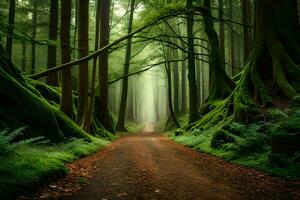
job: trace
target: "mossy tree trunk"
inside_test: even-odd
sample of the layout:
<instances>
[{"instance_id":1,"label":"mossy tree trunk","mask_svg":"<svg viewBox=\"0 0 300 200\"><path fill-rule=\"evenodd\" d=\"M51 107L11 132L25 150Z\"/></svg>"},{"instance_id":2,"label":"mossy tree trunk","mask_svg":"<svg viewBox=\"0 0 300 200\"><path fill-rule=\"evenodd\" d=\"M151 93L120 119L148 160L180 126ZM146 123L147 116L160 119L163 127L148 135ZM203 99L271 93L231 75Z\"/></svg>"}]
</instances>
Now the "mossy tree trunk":
<instances>
[{"instance_id":1,"label":"mossy tree trunk","mask_svg":"<svg viewBox=\"0 0 300 200\"><path fill-rule=\"evenodd\" d=\"M88 134L78 127L77 125L55 106L50 104L41 94L38 90L37 90L21 76L19 71L12 63L0 44L0 120L0 128L18 128L24 126L28 126L22 138L29 138L33 137L44 136L54 142L60 142L66 137L73 137L90 138Z\"/></svg>"},{"instance_id":2,"label":"mossy tree trunk","mask_svg":"<svg viewBox=\"0 0 300 200\"><path fill-rule=\"evenodd\" d=\"M254 47L251 55L234 96L235 114L236 120L248 121L249 115L249 110L258 104L265 107L273 105L274 99L278 98L283 98L290 100L298 97L300 89L300 70L299 66L300 62L300 30L297 12L297 5L295 0L257 0L255 3L255 9L256 13Z\"/></svg>"},{"instance_id":3,"label":"mossy tree trunk","mask_svg":"<svg viewBox=\"0 0 300 200\"><path fill-rule=\"evenodd\" d=\"M219 39L217 33L214 28L214 24L212 15L211 10L211 4L210 0L204 0L203 3L203 7L206 9L202 11L203 17L204 24L203 22L205 32L208 38L211 49L210 60L211 64L210 65L211 74L210 72L210 94L207 100L208 103L214 100L223 99L230 95L234 88L235 87L233 82L227 75L225 71L224 63L222 63L221 59L220 46Z\"/></svg>"}]
</instances>

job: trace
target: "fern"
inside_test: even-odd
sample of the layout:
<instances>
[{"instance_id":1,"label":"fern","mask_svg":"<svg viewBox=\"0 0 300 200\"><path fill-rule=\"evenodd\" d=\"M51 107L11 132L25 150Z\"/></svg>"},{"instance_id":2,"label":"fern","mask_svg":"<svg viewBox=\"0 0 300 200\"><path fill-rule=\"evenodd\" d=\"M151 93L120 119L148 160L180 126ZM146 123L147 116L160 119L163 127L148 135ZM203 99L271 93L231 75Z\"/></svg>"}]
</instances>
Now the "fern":
<instances>
[{"instance_id":1,"label":"fern","mask_svg":"<svg viewBox=\"0 0 300 200\"><path fill-rule=\"evenodd\" d=\"M0 156L6 155L9 154L16 152L16 149L22 146L37 144L44 144L48 142L48 141L43 138L45 137L38 137L24 140L18 141L14 141L18 136L22 136L23 135L25 130L28 127L22 127L12 131L8 130L10 129L5 129L0 132Z\"/></svg>"}]
</instances>

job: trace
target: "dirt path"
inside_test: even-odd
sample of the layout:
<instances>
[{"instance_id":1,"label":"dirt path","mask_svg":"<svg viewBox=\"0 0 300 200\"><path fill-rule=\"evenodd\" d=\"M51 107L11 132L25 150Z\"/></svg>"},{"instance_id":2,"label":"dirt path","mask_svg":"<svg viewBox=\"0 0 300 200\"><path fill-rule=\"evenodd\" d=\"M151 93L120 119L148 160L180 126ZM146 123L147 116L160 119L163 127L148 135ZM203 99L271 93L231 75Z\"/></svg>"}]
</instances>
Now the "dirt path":
<instances>
[{"instance_id":1,"label":"dirt path","mask_svg":"<svg viewBox=\"0 0 300 200\"><path fill-rule=\"evenodd\" d=\"M69 166L71 173L64 180L54 183L39 193L38 198L49 199L55 196L59 199L68 200L156 200L183 200L187 199L200 200L229 199L227 200L268 199L272 200L281 199L297 199L296 194L296 186L281 180L266 176L254 170L231 164L222 160L205 154L199 153L170 141L169 139L154 132L142 132L135 135L124 137L116 141L103 150L96 154L76 162ZM76 169L79 166L86 171L80 173L85 174L88 179L84 181L79 178ZM74 179L88 183L83 186L70 186L70 181L74 181ZM74 188L81 190L73 192Z\"/></svg>"}]
</instances>

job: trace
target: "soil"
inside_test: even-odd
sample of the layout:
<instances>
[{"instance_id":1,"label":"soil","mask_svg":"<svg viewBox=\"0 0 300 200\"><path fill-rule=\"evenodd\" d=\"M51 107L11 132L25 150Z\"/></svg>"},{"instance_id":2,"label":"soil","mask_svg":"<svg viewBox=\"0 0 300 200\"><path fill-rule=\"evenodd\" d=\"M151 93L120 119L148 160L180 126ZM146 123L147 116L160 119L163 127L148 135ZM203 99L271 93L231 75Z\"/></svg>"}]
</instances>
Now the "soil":
<instances>
[{"instance_id":1,"label":"soil","mask_svg":"<svg viewBox=\"0 0 300 200\"><path fill-rule=\"evenodd\" d=\"M145 130L139 133L123 137L114 142L102 150L95 154L67 165L70 172L65 178L51 184L34 195L28 198L23 197L20 199L50 199L73 200L213 200L218 199L239 200L259 200L300 199L299 193L300 189L299 181L287 181L266 175L254 169L251 169L227 162L221 159L206 154L200 153L171 141L166 137L152 130L151 126L147 126Z\"/></svg>"}]
</instances>

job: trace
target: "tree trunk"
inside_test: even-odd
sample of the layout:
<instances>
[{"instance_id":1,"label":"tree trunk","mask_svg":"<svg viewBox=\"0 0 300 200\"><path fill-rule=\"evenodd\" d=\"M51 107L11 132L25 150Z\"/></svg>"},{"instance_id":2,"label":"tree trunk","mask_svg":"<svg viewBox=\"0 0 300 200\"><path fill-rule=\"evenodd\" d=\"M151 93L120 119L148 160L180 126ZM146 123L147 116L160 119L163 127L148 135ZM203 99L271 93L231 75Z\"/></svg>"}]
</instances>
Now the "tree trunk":
<instances>
[{"instance_id":1,"label":"tree trunk","mask_svg":"<svg viewBox=\"0 0 300 200\"><path fill-rule=\"evenodd\" d=\"M178 114L179 112L179 69L178 62L174 62L172 69L173 69L173 94L174 110L175 114ZM178 54L178 50L179 49L175 48L171 50L173 55L172 58L173 59L175 60L179 58ZM174 38L173 41L174 44L178 44L178 38Z\"/></svg>"},{"instance_id":2,"label":"tree trunk","mask_svg":"<svg viewBox=\"0 0 300 200\"><path fill-rule=\"evenodd\" d=\"M79 63L78 82L78 105L77 122L80 126L83 125L87 113L89 102L88 96L89 82L89 78L88 61L83 62ZM87 56L89 48L88 45L89 20L89 5L88 1L84 0L79 0L78 3L78 38L79 58L81 58Z\"/></svg>"},{"instance_id":3,"label":"tree trunk","mask_svg":"<svg viewBox=\"0 0 300 200\"><path fill-rule=\"evenodd\" d=\"M122 92L121 99L119 115L118 121L117 123L116 130L120 131L124 131L127 132L127 130L125 126L125 120L127 103L128 89L128 77L124 77L126 78L123 78ZM132 38L129 38L127 42L125 60L124 71L124 75L128 74L130 65L131 56ZM135 0L131 0L130 11L130 15L128 23L128 33L129 35L132 31L135 3Z\"/></svg>"},{"instance_id":4,"label":"tree trunk","mask_svg":"<svg viewBox=\"0 0 300 200\"><path fill-rule=\"evenodd\" d=\"M88 133L90 130L90 129L92 122L93 116L94 106L96 91L95 85L96 83L97 69L97 65L98 57L95 57L93 60L93 64L91 86L91 94L88 110L87 116L86 116L84 124L84 131L85 129ZM97 0L96 7L96 23L95 28L96 26L95 37L95 43L94 50L97 51L99 47L100 20L100 0Z\"/></svg>"},{"instance_id":5,"label":"tree trunk","mask_svg":"<svg viewBox=\"0 0 300 200\"><path fill-rule=\"evenodd\" d=\"M251 5L251 1L249 0L241 0L242 16L242 23L246 25L247 26L243 26L244 45L244 57L245 63L249 57L250 56L253 44L252 35L252 28L248 26L251 25L252 25L252 20Z\"/></svg>"},{"instance_id":6,"label":"tree trunk","mask_svg":"<svg viewBox=\"0 0 300 200\"><path fill-rule=\"evenodd\" d=\"M32 18L32 39L34 40L36 38L37 20L37 10L38 4L37 0L34 0L33 5L34 3L33 7ZM34 74L35 73L36 57L36 48L35 41L32 41L31 58L31 74Z\"/></svg>"},{"instance_id":7,"label":"tree trunk","mask_svg":"<svg viewBox=\"0 0 300 200\"><path fill-rule=\"evenodd\" d=\"M187 106L186 105L187 101L186 100L187 96L186 91L186 80L187 76L186 71L186 60L185 60L181 62L181 113L184 114L186 113L187 108L186 108ZM186 53L182 51L182 58L185 58L186 57ZM181 45L181 47L184 47L184 43L182 40Z\"/></svg>"},{"instance_id":8,"label":"tree trunk","mask_svg":"<svg viewBox=\"0 0 300 200\"><path fill-rule=\"evenodd\" d=\"M71 0L61 0L61 25L60 29L61 31L60 35L61 45L61 61L62 63L66 63L70 61L71 59L70 36L71 16L71 11L72 5ZM62 92L60 105L60 109L65 113L71 118L74 118L73 106L72 87L72 77L71 68L67 68L69 69L64 69L62 72Z\"/></svg>"},{"instance_id":9,"label":"tree trunk","mask_svg":"<svg viewBox=\"0 0 300 200\"><path fill-rule=\"evenodd\" d=\"M218 0L219 4L219 13L220 23L219 21L220 25L219 27L220 31L219 29L220 45L220 56L221 62L223 67L225 68L225 29L224 22L222 21L224 18L224 0Z\"/></svg>"},{"instance_id":10,"label":"tree trunk","mask_svg":"<svg viewBox=\"0 0 300 200\"><path fill-rule=\"evenodd\" d=\"M108 56L109 52L108 49L106 50L101 52L99 56L99 92L100 96L99 97L100 101L99 104L99 109L102 113L98 113L98 118L100 123L105 129L109 131L114 132L114 130L112 120L109 109L108 102ZM101 0L101 7L100 14L101 12L100 29L100 49L104 47L109 44L109 37L110 29L109 25L110 11L110 0Z\"/></svg>"},{"instance_id":11,"label":"tree trunk","mask_svg":"<svg viewBox=\"0 0 300 200\"><path fill-rule=\"evenodd\" d=\"M50 9L50 14L49 33L49 37L48 37L50 41L55 42L57 41L58 21L58 0L51 0ZM49 44L48 47L47 65L48 69L56 66L56 53L57 47L56 49L56 44ZM53 72L47 76L47 84L50 85L54 86L58 86L58 76L57 72Z\"/></svg>"},{"instance_id":12,"label":"tree trunk","mask_svg":"<svg viewBox=\"0 0 300 200\"><path fill-rule=\"evenodd\" d=\"M13 34L15 23L15 14L16 4L16 0L10 0L9 14L8 25L9 25L7 38L6 43L6 50L8 55L11 60L12 57L12 48L13 36L14 32Z\"/></svg>"},{"instance_id":13,"label":"tree trunk","mask_svg":"<svg viewBox=\"0 0 300 200\"><path fill-rule=\"evenodd\" d=\"M251 120L249 113L256 110L254 106L258 103L264 106L270 106L277 97L284 97L287 99L294 99L298 101L300 80L300 70L299 66L300 62L300 30L297 12L297 8L294 0L261 0L256 1L255 14L255 29L254 48L245 69L245 72L240 82L239 87L235 95L234 101L235 109L234 111L236 120L245 121Z\"/></svg>"},{"instance_id":14,"label":"tree trunk","mask_svg":"<svg viewBox=\"0 0 300 200\"><path fill-rule=\"evenodd\" d=\"M27 56L26 58L27 54L27 45L25 41L22 41L22 53L21 68L23 73L26 72L26 64Z\"/></svg>"},{"instance_id":15,"label":"tree trunk","mask_svg":"<svg viewBox=\"0 0 300 200\"><path fill-rule=\"evenodd\" d=\"M204 25L205 32L208 38L211 49L210 62L210 71L211 69L210 78L210 94L207 100L208 103L213 100L226 98L233 90L234 88L234 84L230 78L227 75L224 68L224 63L221 62L221 57L218 36L214 28L214 24L212 14L210 9L211 7L210 0L204 0L203 2L203 6L208 9L206 9L203 13L203 17Z\"/></svg>"},{"instance_id":16,"label":"tree trunk","mask_svg":"<svg viewBox=\"0 0 300 200\"><path fill-rule=\"evenodd\" d=\"M197 90L195 66L195 57L193 33L194 17L193 13L189 13L188 15L187 13L187 25L188 45L188 70L189 90L189 97L190 95L189 102L189 124L193 123L194 122L198 119L198 109L197 104L198 106ZM193 7L193 1L191 0L186 0L186 5L187 9L189 9Z\"/></svg>"}]
</instances>

